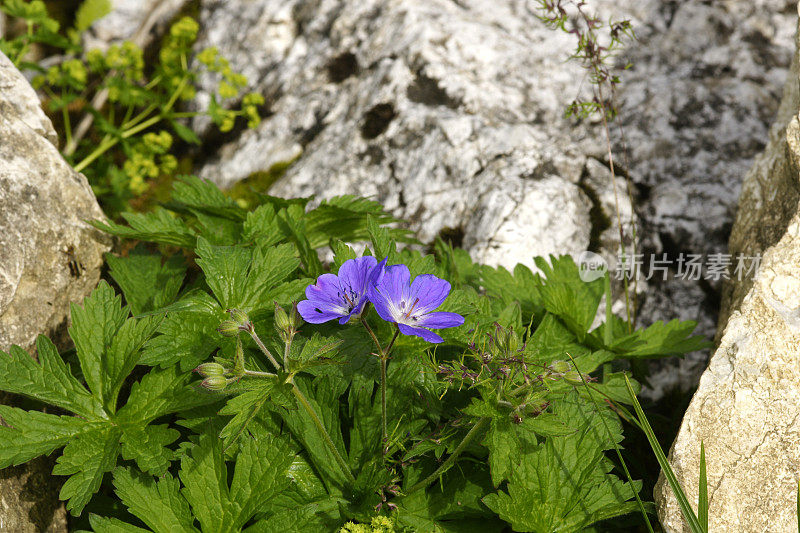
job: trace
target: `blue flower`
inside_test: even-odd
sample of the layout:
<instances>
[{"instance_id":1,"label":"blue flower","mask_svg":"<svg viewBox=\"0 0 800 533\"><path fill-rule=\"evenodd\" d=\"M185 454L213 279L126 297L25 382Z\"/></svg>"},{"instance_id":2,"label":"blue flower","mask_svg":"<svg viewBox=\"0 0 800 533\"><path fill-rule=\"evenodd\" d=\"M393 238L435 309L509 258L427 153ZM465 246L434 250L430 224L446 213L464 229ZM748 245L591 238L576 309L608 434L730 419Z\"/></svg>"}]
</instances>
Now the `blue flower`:
<instances>
[{"instance_id":1,"label":"blue flower","mask_svg":"<svg viewBox=\"0 0 800 533\"><path fill-rule=\"evenodd\" d=\"M461 315L450 312L434 312L444 301L450 293L451 287L448 282L433 275L419 275L411 282L409 269L406 265L400 264L387 267L372 279L368 292L368 296L380 317L386 321L396 323L401 333L405 335L416 335L429 342L438 343L443 341L442 337L429 330L453 327L464 324L464 319Z\"/></svg>"},{"instance_id":2,"label":"blue flower","mask_svg":"<svg viewBox=\"0 0 800 533\"><path fill-rule=\"evenodd\" d=\"M367 302L366 292L371 280L379 275L385 264L385 259L378 265L376 258L369 256L346 260L339 269L338 275L328 273L320 276L313 285L309 285L305 292L307 299L298 303L297 308L303 319L307 322L317 324L338 318L340 324L345 324L354 316L359 316Z\"/></svg>"}]
</instances>

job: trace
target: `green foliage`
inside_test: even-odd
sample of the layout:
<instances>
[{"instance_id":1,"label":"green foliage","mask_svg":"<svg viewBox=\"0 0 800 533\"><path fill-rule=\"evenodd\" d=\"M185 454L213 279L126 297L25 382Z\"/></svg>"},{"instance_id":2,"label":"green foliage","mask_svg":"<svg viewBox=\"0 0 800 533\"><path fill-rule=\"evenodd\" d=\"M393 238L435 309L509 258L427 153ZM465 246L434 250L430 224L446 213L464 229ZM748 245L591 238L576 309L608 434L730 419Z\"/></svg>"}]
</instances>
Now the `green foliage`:
<instances>
[{"instance_id":1,"label":"green foliage","mask_svg":"<svg viewBox=\"0 0 800 533\"><path fill-rule=\"evenodd\" d=\"M512 272L474 264L465 253L438 242L433 256L397 244L410 238L377 203L351 197L335 198L312 208L309 199L284 200L259 194L247 210L206 181L188 176L175 182L171 203L150 213L125 214L126 223L94 223L112 234L142 241L123 256L109 256L109 275L123 293L119 296L104 282L82 306L73 306L71 334L79 368L70 368L48 340L40 338L38 363L18 347L0 356L0 387L78 416L0 406L0 466L17 464L64 447L53 473L69 476L61 493L73 515L90 510L89 525L96 531L373 531L496 532L505 531L578 531L641 508L633 499L642 483L615 474L623 428L618 414L630 400L626 382L629 360L661 356L702 345L688 323L659 324L632 333L615 319L592 329L604 289L603 282L583 283L569 257L537 258L538 274L521 265ZM392 344L386 375L386 438L382 433L381 361L377 358L393 335L393 327L369 310L363 317L370 331L356 323L296 324L293 311L275 311L298 301L318 273L337 270L356 253L346 243L368 239L368 253L407 265L412 275L431 274L450 279L453 290L439 309L465 315L464 326L439 330L445 340L434 348L417 337L400 335ZM116 496L125 508L109 507L97 493L110 471ZM320 259L324 246L333 253L330 265ZM192 367L202 376L190 386Z\"/></svg>"},{"instance_id":2,"label":"green foliage","mask_svg":"<svg viewBox=\"0 0 800 533\"><path fill-rule=\"evenodd\" d=\"M47 96L45 106L64 133L63 155L79 171L84 172L106 212L113 218L130 207L132 201L172 175L178 169L178 161L174 154L175 139L190 144L200 144L200 140L186 123L187 119L200 115L208 116L221 132L231 131L239 120L250 128L258 127L264 99L260 94L244 92L248 84L244 76L232 70L228 61L212 48L194 54L193 49L199 27L193 19L186 17L177 20L167 32L152 63L147 64L143 50L131 40L112 45L105 51L80 49L80 34L111 10L110 0L85 0L75 14L74 27L61 34L59 23L48 16L45 4L41 1L3 0L0 9L12 17L24 20L28 31L14 38L0 38L0 50L10 57L18 67L40 72L33 80L34 86ZM194 99L199 76L205 73L215 76L218 84L207 109L189 111L180 109L182 103ZM61 61L45 69L26 60L33 45L39 43L62 49L68 54ZM147 202L139 198L135 204L139 209L147 207ZM88 118L91 126L87 131L82 125ZM81 126L73 131L77 119L81 119Z\"/></svg>"},{"instance_id":3,"label":"green foliage","mask_svg":"<svg viewBox=\"0 0 800 533\"><path fill-rule=\"evenodd\" d=\"M0 352L0 389L34 399L74 413L77 417L61 416L0 405L0 413L7 426L0 426L0 468L25 462L35 457L65 447L52 473L69 476L59 495L73 514L78 515L99 488L104 475L116 466L118 456L134 461L142 471L160 475L165 472L175 453L166 447L178 438L179 432L167 426L151 424L156 418L208 402L209 398L198 397L187 385L188 376L180 373L173 367L151 371L134 384L124 406L117 408L120 390L136 364L142 347L158 326L159 319L155 317L139 319L130 318L128 308L121 305L121 300L104 281L81 306L73 306L70 335L75 345L82 375L89 389L76 378L48 339L40 337L37 342L38 362L18 347L12 347L9 353Z\"/></svg>"}]
</instances>

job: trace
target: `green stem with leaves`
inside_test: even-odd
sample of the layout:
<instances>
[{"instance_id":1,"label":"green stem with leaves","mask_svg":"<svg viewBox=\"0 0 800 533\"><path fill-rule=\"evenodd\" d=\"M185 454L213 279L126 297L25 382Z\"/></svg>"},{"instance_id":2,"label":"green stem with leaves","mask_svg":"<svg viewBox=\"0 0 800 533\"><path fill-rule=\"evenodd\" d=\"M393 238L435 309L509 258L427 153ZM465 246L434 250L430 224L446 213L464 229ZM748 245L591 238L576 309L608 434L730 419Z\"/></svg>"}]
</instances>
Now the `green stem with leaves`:
<instances>
[{"instance_id":1,"label":"green stem with leaves","mask_svg":"<svg viewBox=\"0 0 800 533\"><path fill-rule=\"evenodd\" d=\"M451 455L430 475L417 483L404 492L405 497L419 490L426 488L442 475L454 463L458 457L471 442L484 428L490 421L490 417L483 417L475 424L465 436Z\"/></svg>"},{"instance_id":2,"label":"green stem with leaves","mask_svg":"<svg viewBox=\"0 0 800 533\"><path fill-rule=\"evenodd\" d=\"M312 420L322 437L326 445L346 476L350 483L355 484L356 480L352 472L333 441L316 411L294 381L294 375L291 373L286 382L292 386L292 392L300 404ZM278 363L263 343L255 332L253 327L251 327L247 330L259 348L275 367L279 372L285 369ZM243 374L255 377L270 377L274 374L263 372L257 372L245 370Z\"/></svg>"},{"instance_id":3,"label":"green stem with leaves","mask_svg":"<svg viewBox=\"0 0 800 533\"><path fill-rule=\"evenodd\" d=\"M329 449L350 483L355 484L356 482L355 477L334 443L324 426L320 418L305 396L300 390L293 380L289 380L292 386L292 391L295 396L311 418Z\"/></svg>"},{"instance_id":4,"label":"green stem with leaves","mask_svg":"<svg viewBox=\"0 0 800 533\"><path fill-rule=\"evenodd\" d=\"M389 355L394 344L399 334L399 329L396 329L393 338L384 350L376 336L364 317L367 307L362 313L361 320L363 325L372 338L377 348L381 366L381 378L380 382L381 396L382 432L382 449L388 439L387 422L387 406L386 402L387 384L387 370Z\"/></svg>"}]
</instances>

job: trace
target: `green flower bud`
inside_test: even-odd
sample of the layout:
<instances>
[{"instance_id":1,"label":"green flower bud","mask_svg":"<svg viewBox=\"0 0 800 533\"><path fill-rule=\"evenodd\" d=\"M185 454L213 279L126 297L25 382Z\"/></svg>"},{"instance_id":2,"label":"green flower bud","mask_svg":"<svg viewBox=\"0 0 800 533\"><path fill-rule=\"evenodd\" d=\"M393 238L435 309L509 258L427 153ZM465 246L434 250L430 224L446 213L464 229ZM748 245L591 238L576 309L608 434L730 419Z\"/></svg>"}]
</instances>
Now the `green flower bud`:
<instances>
[{"instance_id":1,"label":"green flower bud","mask_svg":"<svg viewBox=\"0 0 800 533\"><path fill-rule=\"evenodd\" d=\"M200 365L193 370L198 373L203 377L220 376L224 376L224 367L220 364L213 362L208 362Z\"/></svg>"},{"instance_id":2,"label":"green flower bud","mask_svg":"<svg viewBox=\"0 0 800 533\"><path fill-rule=\"evenodd\" d=\"M201 382L201 386L211 391L219 391L224 390L227 384L227 380L225 377L217 375L213 375L206 378Z\"/></svg>"},{"instance_id":3,"label":"green flower bud","mask_svg":"<svg viewBox=\"0 0 800 533\"><path fill-rule=\"evenodd\" d=\"M549 365L549 369L553 372L561 374L565 373L570 371L572 367L568 362L564 361L554 361Z\"/></svg>"},{"instance_id":4,"label":"green flower bud","mask_svg":"<svg viewBox=\"0 0 800 533\"><path fill-rule=\"evenodd\" d=\"M240 330L238 323L233 320L223 320L220 324L217 330L222 336L229 337L233 337L237 336Z\"/></svg>"},{"instance_id":5,"label":"green flower bud","mask_svg":"<svg viewBox=\"0 0 800 533\"><path fill-rule=\"evenodd\" d=\"M287 342L291 341L297 332L300 326L303 322L297 310L296 304L293 304L289 313L288 314L276 301L274 318L275 322L275 327L283 341Z\"/></svg>"},{"instance_id":6,"label":"green flower bud","mask_svg":"<svg viewBox=\"0 0 800 533\"><path fill-rule=\"evenodd\" d=\"M228 311L232 319L239 327L244 328L249 328L250 320L246 312L242 310L238 309L229 309Z\"/></svg>"},{"instance_id":7,"label":"green flower bud","mask_svg":"<svg viewBox=\"0 0 800 533\"><path fill-rule=\"evenodd\" d=\"M289 317L285 310L275 301L275 307L274 316L275 326L278 332L287 332L291 331L292 327Z\"/></svg>"}]
</instances>

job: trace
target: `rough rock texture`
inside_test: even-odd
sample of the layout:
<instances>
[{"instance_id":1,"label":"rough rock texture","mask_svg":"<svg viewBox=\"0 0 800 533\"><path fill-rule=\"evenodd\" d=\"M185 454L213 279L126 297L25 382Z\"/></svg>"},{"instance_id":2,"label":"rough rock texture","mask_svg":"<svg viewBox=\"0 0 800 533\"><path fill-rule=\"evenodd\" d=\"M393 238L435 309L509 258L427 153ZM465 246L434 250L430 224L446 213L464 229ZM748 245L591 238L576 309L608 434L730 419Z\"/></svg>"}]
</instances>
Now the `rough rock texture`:
<instances>
[{"instance_id":1,"label":"rough rock texture","mask_svg":"<svg viewBox=\"0 0 800 533\"><path fill-rule=\"evenodd\" d=\"M561 69L562 57L530 54L531 46L568 46L569 36L529 30L534 18L520 3L499 4L492 10L446 2L282 2L203 2L201 11L202 45L215 45L270 99L272 114L257 131L244 133L236 143L223 147L219 156L201 171L223 187L302 151L303 155L272 191L280 195L329 195L353 193L376 197L395 213L411 221L422 240L432 240L442 228L454 228L477 259L491 263L529 261L533 253L579 252L589 247L591 201L579 186L590 151L577 145L584 128L578 126L575 141L556 127L563 112L563 100L556 95L573 91L577 66ZM234 40L227 27L242 27ZM603 147L590 139L599 158ZM550 76L530 76L531 72L549 72Z\"/></svg>"},{"instance_id":2,"label":"rough rock texture","mask_svg":"<svg viewBox=\"0 0 800 533\"><path fill-rule=\"evenodd\" d=\"M697 391L686 414L670 455L671 464L690 501L696 504L700 443L704 443L707 460L710 506L710 531L739 533L773 531L794 531L797 523L797 473L800 468L800 420L797 407L800 403L800 222L800 211L797 211L783 237L766 251L758 276L738 310L732 313L719 347L702 377ZM656 488L655 497L662 523L668 532L688 532L674 496L662 477ZM800 171L800 123L795 116L787 131L791 147L791 168L796 180Z\"/></svg>"},{"instance_id":3,"label":"rough rock texture","mask_svg":"<svg viewBox=\"0 0 800 533\"><path fill-rule=\"evenodd\" d=\"M7 58L0 53L0 351L15 343L30 350L38 333L58 339L63 333L70 302L81 301L98 282L103 253L109 249L108 240L82 221L103 216L85 178L73 171L60 155L55 145L56 133L39 106L36 94ZM57 499L58 488L47 484L44 480L53 480L47 460L41 460L24 467L0 471L0 532L66 531L65 514Z\"/></svg>"},{"instance_id":4,"label":"rough rock texture","mask_svg":"<svg viewBox=\"0 0 800 533\"><path fill-rule=\"evenodd\" d=\"M796 526L797 471L800 466L800 428L797 407L800 396L800 200L800 71L797 52L784 89L784 96L766 148L756 159L745 179L730 242L730 252L764 256L756 278L726 284L720 319L721 341L691 403L669 458L690 500L696 503L700 442L704 442L708 464L711 531L792 531ZM662 522L667 531L687 531L672 493L662 477L655 494Z\"/></svg>"},{"instance_id":5,"label":"rough rock texture","mask_svg":"<svg viewBox=\"0 0 800 533\"><path fill-rule=\"evenodd\" d=\"M112 0L112 10L109 14L95 22L84 36L84 48L89 49L96 48L105 49L112 43L131 39L141 46L146 46L156 36L162 33L166 28L166 24L187 4L187 0Z\"/></svg>"},{"instance_id":6,"label":"rough rock texture","mask_svg":"<svg viewBox=\"0 0 800 533\"><path fill-rule=\"evenodd\" d=\"M29 349L38 334L54 334L67 316L70 302L80 301L98 283L103 253L108 250L108 239L86 224L84 220L102 218L102 213L85 178L71 170L54 145L55 134L49 121L38 106L36 94L5 56L0 55L0 349L6 349L14 343Z\"/></svg>"},{"instance_id":7,"label":"rough rock texture","mask_svg":"<svg viewBox=\"0 0 800 533\"><path fill-rule=\"evenodd\" d=\"M729 244L730 253L756 256L779 241L784 234L789 222L796 212L800 201L800 184L789 163L788 154L791 137L787 135L787 127L800 109L800 66L800 59L796 53L784 89L783 98L775 121L770 131L769 142L764 151L757 156L752 167L744 179L736 217L731 234ZM752 279L746 279L741 282L733 280L723 286L718 332L719 337L723 334L729 314L737 309L752 286Z\"/></svg>"},{"instance_id":8,"label":"rough rock texture","mask_svg":"<svg viewBox=\"0 0 800 533\"><path fill-rule=\"evenodd\" d=\"M606 160L603 131L597 123L576 124L563 118L563 107L588 85L578 64L563 61L575 45L572 37L546 29L531 10L533 3L522 0L405 1L377 0L201 0L201 47L216 45L268 100L267 117L257 131L246 131L217 150L213 138L201 174L225 187L279 161L300 157L271 192L282 195L357 193L377 198L396 214L408 219L424 241L444 230L460 236L476 260L509 266L542 253L576 253L591 245L609 258L616 255L619 233L607 223L615 221L612 182L591 179ZM625 73L619 99L626 143L613 129L618 168L632 176L643 252L661 254L724 252L742 177L764 145L790 59L795 16L793 0L731 0L725 1L597 0L602 20L630 18L641 41L627 49L620 61L631 60L634 67ZM675 318L699 320L701 332L713 336L721 284L711 281L652 280L642 286L640 324ZM653 378L661 388L694 386L705 365L707 354L693 354L676 369L673 362ZM624 221L632 219L624 186L617 193ZM196 120L197 132L208 133L208 121ZM628 160L620 156L623 143L628 147Z\"/></svg>"}]
</instances>

